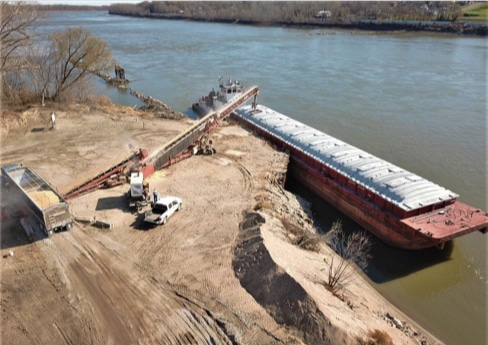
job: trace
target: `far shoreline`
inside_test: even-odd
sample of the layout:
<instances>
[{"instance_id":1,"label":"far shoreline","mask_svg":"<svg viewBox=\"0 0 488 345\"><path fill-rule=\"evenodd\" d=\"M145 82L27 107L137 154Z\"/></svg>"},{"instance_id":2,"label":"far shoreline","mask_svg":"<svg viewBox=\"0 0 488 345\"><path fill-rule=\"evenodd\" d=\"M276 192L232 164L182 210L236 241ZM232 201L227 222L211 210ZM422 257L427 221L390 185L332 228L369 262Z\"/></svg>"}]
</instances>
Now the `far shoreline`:
<instances>
[{"instance_id":1,"label":"far shoreline","mask_svg":"<svg viewBox=\"0 0 488 345\"><path fill-rule=\"evenodd\" d=\"M407 21L393 20L381 20L359 19L355 21L345 22L335 22L328 19L323 20L319 19L314 22L266 22L236 19L212 19L201 17L194 18L185 16L185 14L175 14L157 13L147 14L119 13L111 10L109 6L44 5L37 7L44 12L49 12L106 11L110 15L116 15L128 17L167 20L178 20L198 22L217 23L254 26L269 27L279 27L303 29L333 29L350 30L367 31L376 33L380 32L389 33L404 32L409 33L427 33L482 37L488 36L488 22L483 22L455 21L451 22L447 21L434 21L412 20Z\"/></svg>"},{"instance_id":2,"label":"far shoreline","mask_svg":"<svg viewBox=\"0 0 488 345\"><path fill-rule=\"evenodd\" d=\"M353 30L390 33L396 32L435 33L450 34L468 36L479 36L483 37L488 36L488 23L459 22L441 22L413 20L409 21L371 20L365 19L347 23L335 22L315 22L301 23L279 22L264 22L234 19L187 18L183 15L173 14L143 14L145 15L118 13L112 12L108 8L108 14L130 17L166 20L180 20L198 22L217 23L254 26L269 27L279 27L309 29L334 29Z\"/></svg>"}]
</instances>

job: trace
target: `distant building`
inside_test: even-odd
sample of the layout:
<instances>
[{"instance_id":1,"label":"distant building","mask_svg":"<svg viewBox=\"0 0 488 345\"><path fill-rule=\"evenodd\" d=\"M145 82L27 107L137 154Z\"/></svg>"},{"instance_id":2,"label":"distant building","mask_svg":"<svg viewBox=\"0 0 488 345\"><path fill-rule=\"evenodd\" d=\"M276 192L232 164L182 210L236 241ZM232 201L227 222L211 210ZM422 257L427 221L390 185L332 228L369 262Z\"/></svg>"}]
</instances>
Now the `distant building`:
<instances>
[{"instance_id":1,"label":"distant building","mask_svg":"<svg viewBox=\"0 0 488 345\"><path fill-rule=\"evenodd\" d=\"M321 10L323 11L319 11L315 16L315 18L330 18L332 15L330 10Z\"/></svg>"}]
</instances>

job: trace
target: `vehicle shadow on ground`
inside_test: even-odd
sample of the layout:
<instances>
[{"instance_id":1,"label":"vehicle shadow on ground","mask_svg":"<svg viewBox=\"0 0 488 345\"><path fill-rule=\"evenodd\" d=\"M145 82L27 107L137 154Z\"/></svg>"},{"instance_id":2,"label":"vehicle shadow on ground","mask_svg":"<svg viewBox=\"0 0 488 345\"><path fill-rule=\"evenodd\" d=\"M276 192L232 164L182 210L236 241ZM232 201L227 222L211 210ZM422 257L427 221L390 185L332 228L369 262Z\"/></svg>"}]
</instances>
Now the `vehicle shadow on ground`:
<instances>
[{"instance_id":1,"label":"vehicle shadow on ground","mask_svg":"<svg viewBox=\"0 0 488 345\"><path fill-rule=\"evenodd\" d=\"M34 217L30 216L22 216L15 213L13 216L7 219L3 219L0 223L1 233L0 249L10 249L30 244L35 242L44 240L48 238L47 234L43 231ZM28 230L29 234L26 234Z\"/></svg>"},{"instance_id":2,"label":"vehicle shadow on ground","mask_svg":"<svg viewBox=\"0 0 488 345\"><path fill-rule=\"evenodd\" d=\"M24 230L20 222L20 218L15 217L7 220L3 219L0 223L0 235L1 237L0 246L1 250L14 248L30 244L31 242Z\"/></svg>"},{"instance_id":3,"label":"vehicle shadow on ground","mask_svg":"<svg viewBox=\"0 0 488 345\"><path fill-rule=\"evenodd\" d=\"M126 195L124 193L124 195L99 198L96 205L95 210L98 211L117 209L126 212L130 212L134 211L130 209L128 203Z\"/></svg>"},{"instance_id":4,"label":"vehicle shadow on ground","mask_svg":"<svg viewBox=\"0 0 488 345\"><path fill-rule=\"evenodd\" d=\"M129 207L129 201L126 195L124 194L119 196L114 196L99 198L95 207L95 211L121 210L126 213L130 213L134 216L134 220L129 226L135 230L146 231L152 229L154 225L144 222L144 216L146 211L150 209L149 206L143 207L138 210L133 207Z\"/></svg>"},{"instance_id":5,"label":"vehicle shadow on ground","mask_svg":"<svg viewBox=\"0 0 488 345\"><path fill-rule=\"evenodd\" d=\"M152 224L145 222L144 223L145 209L140 212L135 214L135 218L133 222L129 226L135 230L144 231L149 231L155 229L156 226Z\"/></svg>"}]
</instances>

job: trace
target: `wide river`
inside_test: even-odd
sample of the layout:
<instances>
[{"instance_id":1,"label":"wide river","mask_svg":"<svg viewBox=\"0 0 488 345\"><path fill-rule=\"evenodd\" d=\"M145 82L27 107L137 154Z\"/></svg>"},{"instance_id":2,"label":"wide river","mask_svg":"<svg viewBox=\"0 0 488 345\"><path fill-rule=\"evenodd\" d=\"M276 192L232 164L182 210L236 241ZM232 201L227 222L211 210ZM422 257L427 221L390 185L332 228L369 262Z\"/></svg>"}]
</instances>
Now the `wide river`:
<instances>
[{"instance_id":1,"label":"wide river","mask_svg":"<svg viewBox=\"0 0 488 345\"><path fill-rule=\"evenodd\" d=\"M329 29L292 29L146 19L112 16L105 12L60 12L50 14L40 28L42 32L73 26L82 26L107 42L116 60L124 67L134 89L161 100L192 118L191 104L217 86L217 76L236 78L248 86L260 86L259 102L426 178L459 194L462 201L487 211L487 38L415 33L368 33ZM487 259L488 235L474 233L454 241L444 252L437 249L418 252L406 252L388 247L375 241L373 251L374 259L365 274L375 288L393 303L447 344L464 345L487 344ZM325 204L316 201L313 208L324 228L342 216ZM100 83L99 88L117 102L131 105L140 104L134 97ZM344 218L343 223L348 228L357 228L354 223ZM313 196L297 188L313 201Z\"/></svg>"}]
</instances>

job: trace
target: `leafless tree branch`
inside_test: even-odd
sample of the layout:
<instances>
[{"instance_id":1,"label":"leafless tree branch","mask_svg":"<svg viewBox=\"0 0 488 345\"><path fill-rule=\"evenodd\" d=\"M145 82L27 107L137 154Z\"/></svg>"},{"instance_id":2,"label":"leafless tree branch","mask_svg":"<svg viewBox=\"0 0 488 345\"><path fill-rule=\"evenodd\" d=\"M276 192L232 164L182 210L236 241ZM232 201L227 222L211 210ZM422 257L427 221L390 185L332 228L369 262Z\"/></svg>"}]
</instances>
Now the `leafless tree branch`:
<instances>
[{"instance_id":1,"label":"leafless tree branch","mask_svg":"<svg viewBox=\"0 0 488 345\"><path fill-rule=\"evenodd\" d=\"M350 282L354 273L352 265L355 264L361 268L366 268L370 255L370 244L369 237L363 232L355 232L349 235L345 234L341 223L338 221L333 224L332 228L327 235L327 241L335 253L332 253L330 260L324 259L325 263L328 264L328 272L326 285L334 294L345 288Z\"/></svg>"}]
</instances>

